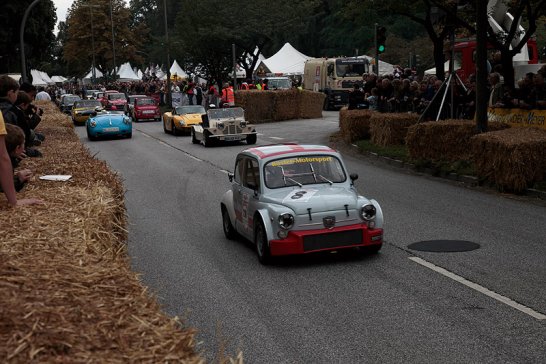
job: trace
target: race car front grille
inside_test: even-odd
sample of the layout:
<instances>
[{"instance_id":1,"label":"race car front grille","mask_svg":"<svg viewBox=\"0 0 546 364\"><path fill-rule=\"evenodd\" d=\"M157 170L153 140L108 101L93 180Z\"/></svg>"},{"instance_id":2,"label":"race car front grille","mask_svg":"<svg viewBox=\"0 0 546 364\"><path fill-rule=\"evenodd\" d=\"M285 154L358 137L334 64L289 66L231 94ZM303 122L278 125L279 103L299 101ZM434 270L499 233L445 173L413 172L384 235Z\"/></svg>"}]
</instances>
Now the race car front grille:
<instances>
[{"instance_id":1,"label":"race car front grille","mask_svg":"<svg viewBox=\"0 0 546 364\"><path fill-rule=\"evenodd\" d=\"M344 246L362 244L363 238L362 230L351 230L349 231L344 231L312 235L304 236L303 243L304 251L309 251L332 248L340 247Z\"/></svg>"},{"instance_id":2,"label":"race car front grille","mask_svg":"<svg viewBox=\"0 0 546 364\"><path fill-rule=\"evenodd\" d=\"M236 125L227 125L226 132L224 133L229 134L237 134L242 133L242 129Z\"/></svg>"}]
</instances>

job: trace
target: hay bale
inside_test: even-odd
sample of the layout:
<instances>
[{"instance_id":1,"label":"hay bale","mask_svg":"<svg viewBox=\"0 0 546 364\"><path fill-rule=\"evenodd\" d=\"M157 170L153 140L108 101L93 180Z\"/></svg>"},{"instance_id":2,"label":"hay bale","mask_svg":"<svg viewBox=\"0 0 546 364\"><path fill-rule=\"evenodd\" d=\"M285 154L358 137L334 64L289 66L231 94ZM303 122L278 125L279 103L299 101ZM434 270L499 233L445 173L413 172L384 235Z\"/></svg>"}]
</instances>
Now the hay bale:
<instances>
[{"instance_id":1,"label":"hay bale","mask_svg":"<svg viewBox=\"0 0 546 364\"><path fill-rule=\"evenodd\" d=\"M373 143L380 146L399 145L404 145L408 128L418 122L419 115L411 113L374 113L370 120L370 131L372 144Z\"/></svg>"},{"instance_id":2,"label":"hay bale","mask_svg":"<svg viewBox=\"0 0 546 364\"><path fill-rule=\"evenodd\" d=\"M195 351L195 329L185 327L177 318L168 317L161 309L156 299L139 280L137 274L131 271L126 249L127 223L124 201L124 188L118 176L110 171L106 164L93 158L79 141L69 117L60 113L52 103L40 102L45 112L38 129L46 135L46 139L40 148L45 156L41 158L30 158L23 160L21 168L34 168L36 174L72 174L73 178L64 184L35 179L19 194L20 198L36 197L44 200L46 204L29 207L9 208L4 200L0 204L0 229L3 235L0 245L0 357L9 362L174 362L200 363L204 361Z\"/></svg>"},{"instance_id":3,"label":"hay bale","mask_svg":"<svg viewBox=\"0 0 546 364\"><path fill-rule=\"evenodd\" d=\"M300 95L297 89L292 89L288 90L283 90L265 91L265 93L273 93L273 117L274 121L279 121L296 119L300 114Z\"/></svg>"},{"instance_id":4,"label":"hay bale","mask_svg":"<svg viewBox=\"0 0 546 364\"><path fill-rule=\"evenodd\" d=\"M315 92L307 90L299 90L300 100L300 105L299 107L300 111L299 118L303 119L314 118L321 118L324 102L326 95L320 92Z\"/></svg>"},{"instance_id":5,"label":"hay bale","mask_svg":"<svg viewBox=\"0 0 546 364\"><path fill-rule=\"evenodd\" d=\"M365 110L349 110L345 108L340 109L339 124L341 136L346 143L353 143L356 141L370 138L370 119L377 111Z\"/></svg>"},{"instance_id":6,"label":"hay bale","mask_svg":"<svg viewBox=\"0 0 546 364\"><path fill-rule=\"evenodd\" d=\"M453 162L463 160L470 161L472 157L472 152L470 146L470 138L478 133L475 122L471 120L456 120L451 120L433 121L415 124L409 127L406 138L406 143L410 158L414 160L426 160L436 162L442 161L449 162ZM488 128L492 131L505 129L509 127L507 124L497 123L490 123Z\"/></svg>"},{"instance_id":7,"label":"hay bale","mask_svg":"<svg viewBox=\"0 0 546 364\"><path fill-rule=\"evenodd\" d=\"M534 128L511 128L502 130L480 134L471 138L471 146L473 154L473 160L479 177L495 184L500 191L520 193L535 183L546 179L546 156L544 152L546 148L546 131Z\"/></svg>"},{"instance_id":8,"label":"hay bale","mask_svg":"<svg viewBox=\"0 0 546 364\"><path fill-rule=\"evenodd\" d=\"M239 90L235 92L235 101L237 106L241 106L245 111L245 119L252 123L262 123L274 120L273 97L275 96L271 93L258 90Z\"/></svg>"}]
</instances>

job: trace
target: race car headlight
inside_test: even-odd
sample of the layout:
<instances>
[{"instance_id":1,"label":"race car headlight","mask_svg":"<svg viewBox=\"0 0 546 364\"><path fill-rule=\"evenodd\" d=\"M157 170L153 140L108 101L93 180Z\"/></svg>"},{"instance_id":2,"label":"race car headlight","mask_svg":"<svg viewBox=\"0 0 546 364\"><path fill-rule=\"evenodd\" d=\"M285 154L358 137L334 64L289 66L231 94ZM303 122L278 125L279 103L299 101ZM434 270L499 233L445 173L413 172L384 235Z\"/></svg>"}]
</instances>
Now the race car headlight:
<instances>
[{"instance_id":1,"label":"race car headlight","mask_svg":"<svg viewBox=\"0 0 546 364\"><path fill-rule=\"evenodd\" d=\"M240 127L243 128L245 128L247 125L246 121L241 121L240 123Z\"/></svg>"},{"instance_id":2,"label":"race car headlight","mask_svg":"<svg viewBox=\"0 0 546 364\"><path fill-rule=\"evenodd\" d=\"M218 122L217 124L217 128L219 129L223 129L224 127L224 123L222 122Z\"/></svg>"},{"instance_id":3,"label":"race car headlight","mask_svg":"<svg viewBox=\"0 0 546 364\"><path fill-rule=\"evenodd\" d=\"M376 214L376 210L375 206L371 204L363 205L360 211L360 215L363 220L369 221L375 219Z\"/></svg>"},{"instance_id":4,"label":"race car headlight","mask_svg":"<svg viewBox=\"0 0 546 364\"><path fill-rule=\"evenodd\" d=\"M92 120L91 122L90 120L90 125L91 127L95 127L97 125L96 121Z\"/></svg>"},{"instance_id":5,"label":"race car headlight","mask_svg":"<svg viewBox=\"0 0 546 364\"><path fill-rule=\"evenodd\" d=\"M294 217L292 214L288 213L284 213L280 215L279 216L278 218L279 228L287 230L292 228L294 224Z\"/></svg>"},{"instance_id":6,"label":"race car headlight","mask_svg":"<svg viewBox=\"0 0 546 364\"><path fill-rule=\"evenodd\" d=\"M124 119L123 117L123 121L125 124L129 124L131 121L131 119L126 117Z\"/></svg>"}]
</instances>

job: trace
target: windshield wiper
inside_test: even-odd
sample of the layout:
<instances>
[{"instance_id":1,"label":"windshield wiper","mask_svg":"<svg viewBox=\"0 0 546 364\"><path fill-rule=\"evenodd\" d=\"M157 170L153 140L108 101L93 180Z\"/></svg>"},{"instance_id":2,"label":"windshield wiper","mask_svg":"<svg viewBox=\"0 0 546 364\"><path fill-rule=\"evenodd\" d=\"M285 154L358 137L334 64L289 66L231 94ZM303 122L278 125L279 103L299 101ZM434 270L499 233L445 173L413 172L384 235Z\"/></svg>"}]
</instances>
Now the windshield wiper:
<instances>
[{"instance_id":1,"label":"windshield wiper","mask_svg":"<svg viewBox=\"0 0 546 364\"><path fill-rule=\"evenodd\" d=\"M319 174L317 176L323 180L327 182L331 185L333 185L333 181L330 180L323 176Z\"/></svg>"},{"instance_id":2,"label":"windshield wiper","mask_svg":"<svg viewBox=\"0 0 546 364\"><path fill-rule=\"evenodd\" d=\"M304 185L291 178L286 176L283 176L283 177L285 181L285 186L286 184L286 180L288 180L296 184L301 188Z\"/></svg>"}]
</instances>

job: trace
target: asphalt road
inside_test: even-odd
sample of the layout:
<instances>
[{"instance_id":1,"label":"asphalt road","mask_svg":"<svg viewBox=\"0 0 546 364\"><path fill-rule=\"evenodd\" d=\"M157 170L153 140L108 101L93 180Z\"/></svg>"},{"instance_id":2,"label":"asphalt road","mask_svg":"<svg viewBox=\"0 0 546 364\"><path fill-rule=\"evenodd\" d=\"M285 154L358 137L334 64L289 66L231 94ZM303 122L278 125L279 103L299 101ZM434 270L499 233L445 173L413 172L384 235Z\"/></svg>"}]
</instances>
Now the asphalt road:
<instances>
[{"instance_id":1,"label":"asphalt road","mask_svg":"<svg viewBox=\"0 0 546 364\"><path fill-rule=\"evenodd\" d=\"M223 236L219 203L222 195L230 186L226 171L232 171L235 155L246 147L244 143L210 148L192 144L189 137L165 135L160 122L134 123L133 139L88 142L83 126L76 130L93 155L108 162L124 179L129 220L129 250L134 270L142 274L142 280L159 298L168 314L181 317L198 331L198 348L212 361L224 344L229 355L241 349L246 363L537 363L546 359L546 207L532 201L473 189L440 180L377 165L351 154L343 155L350 171L360 175L356 185L361 194L379 200L385 216L385 245L380 254L363 258L337 253L285 258L268 267L259 264L252 246L248 242L226 240ZM338 129L337 112L325 112L322 119L290 121L258 125L258 145L285 142L326 144L329 135ZM452 253L435 253L412 250L407 245L426 240L461 240L479 244L479 250Z\"/></svg>"}]
</instances>

